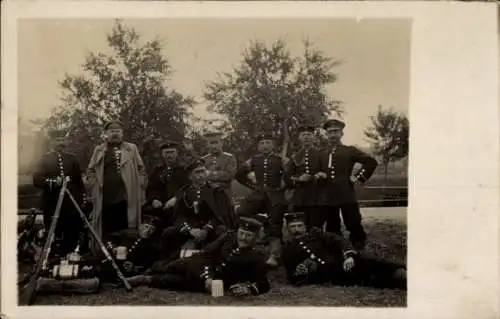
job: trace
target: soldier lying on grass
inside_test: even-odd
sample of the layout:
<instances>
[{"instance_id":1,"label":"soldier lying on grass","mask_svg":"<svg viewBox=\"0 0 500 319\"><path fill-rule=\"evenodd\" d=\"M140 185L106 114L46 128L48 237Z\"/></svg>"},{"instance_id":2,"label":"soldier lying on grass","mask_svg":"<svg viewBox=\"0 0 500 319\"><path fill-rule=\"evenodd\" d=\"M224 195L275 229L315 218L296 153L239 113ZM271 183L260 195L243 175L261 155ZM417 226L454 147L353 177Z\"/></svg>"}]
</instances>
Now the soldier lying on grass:
<instances>
[{"instance_id":1,"label":"soldier lying on grass","mask_svg":"<svg viewBox=\"0 0 500 319\"><path fill-rule=\"evenodd\" d=\"M286 271L288 280L293 285L299 285L329 283L336 285L348 285L368 286L380 288L395 288L406 289L406 268L402 265L387 261L379 260L359 255L344 237L333 233L325 232L318 228L311 228L308 233L304 213L290 213L285 216L288 232L293 238L285 244L282 256Z\"/></svg>"},{"instance_id":2,"label":"soldier lying on grass","mask_svg":"<svg viewBox=\"0 0 500 319\"><path fill-rule=\"evenodd\" d=\"M271 287L267 277L266 257L254 248L262 228L262 223L252 218L241 217L237 232L229 231L207 246L198 254L172 262L160 261L154 264L148 275L142 275L129 278L130 284L134 286L139 285L148 285L155 288L196 292L211 292L213 280L223 280L224 291L234 296L258 295L268 292Z\"/></svg>"}]
</instances>

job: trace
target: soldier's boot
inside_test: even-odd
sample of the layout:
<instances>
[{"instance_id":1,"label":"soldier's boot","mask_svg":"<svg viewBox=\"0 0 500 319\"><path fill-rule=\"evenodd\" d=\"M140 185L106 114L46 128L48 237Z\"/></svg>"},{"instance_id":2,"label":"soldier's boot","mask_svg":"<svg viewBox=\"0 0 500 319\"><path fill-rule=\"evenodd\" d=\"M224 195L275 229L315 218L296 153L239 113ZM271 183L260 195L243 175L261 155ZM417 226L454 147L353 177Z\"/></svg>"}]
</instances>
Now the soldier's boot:
<instances>
[{"instance_id":1,"label":"soldier's boot","mask_svg":"<svg viewBox=\"0 0 500 319\"><path fill-rule=\"evenodd\" d=\"M279 259L281 251L281 242L279 238L272 238L270 242L270 256L267 261L266 264L271 267L275 268L279 266Z\"/></svg>"}]
</instances>

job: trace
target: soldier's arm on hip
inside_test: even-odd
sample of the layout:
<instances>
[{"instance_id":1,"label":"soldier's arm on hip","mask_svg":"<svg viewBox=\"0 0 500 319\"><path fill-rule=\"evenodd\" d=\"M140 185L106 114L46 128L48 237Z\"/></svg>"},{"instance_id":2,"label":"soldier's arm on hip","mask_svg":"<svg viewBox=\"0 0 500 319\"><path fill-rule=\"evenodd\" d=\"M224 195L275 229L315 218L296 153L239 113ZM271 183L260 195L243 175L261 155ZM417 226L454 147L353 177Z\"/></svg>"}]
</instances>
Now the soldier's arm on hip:
<instances>
[{"instance_id":1,"label":"soldier's arm on hip","mask_svg":"<svg viewBox=\"0 0 500 319\"><path fill-rule=\"evenodd\" d=\"M359 170L354 173L354 175L357 179L359 181L363 183L367 181L373 174L378 164L374 157L364 152L353 146L350 147L351 155L353 161L361 164L363 166Z\"/></svg>"}]
</instances>

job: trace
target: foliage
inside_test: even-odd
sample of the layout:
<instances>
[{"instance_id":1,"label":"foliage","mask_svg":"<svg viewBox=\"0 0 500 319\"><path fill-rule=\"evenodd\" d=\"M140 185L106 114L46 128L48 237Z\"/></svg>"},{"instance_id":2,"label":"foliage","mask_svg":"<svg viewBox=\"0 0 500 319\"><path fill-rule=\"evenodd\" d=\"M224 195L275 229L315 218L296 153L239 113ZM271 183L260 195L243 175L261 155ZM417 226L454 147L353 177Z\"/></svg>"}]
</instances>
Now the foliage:
<instances>
[{"instance_id":1,"label":"foliage","mask_svg":"<svg viewBox=\"0 0 500 319\"><path fill-rule=\"evenodd\" d=\"M78 154L86 162L91 151L102 140L102 124L112 119L117 119L124 123L124 133L127 140L140 146L144 139L156 136L166 136L179 139L183 137L186 125L185 120L189 115L189 109L194 103L193 99L182 95L176 91L165 86L165 82L171 77L172 71L169 62L162 54L162 43L158 39L142 42L135 29L125 27L118 19L115 26L107 36L107 41L112 53L108 54L100 52L88 54L82 66L82 74L66 74L60 85L63 91L62 103L44 124L45 129L56 128L68 129L70 136L70 150Z\"/></svg>"},{"instance_id":2,"label":"foliage","mask_svg":"<svg viewBox=\"0 0 500 319\"><path fill-rule=\"evenodd\" d=\"M390 109L385 110L380 105L376 115L371 117L371 126L365 130L364 134L372 145L374 154L381 159L385 174L387 176L387 169L389 164L396 161L404 158L408 156L409 144L409 123L408 119L405 115L395 112Z\"/></svg>"},{"instance_id":3,"label":"foliage","mask_svg":"<svg viewBox=\"0 0 500 319\"><path fill-rule=\"evenodd\" d=\"M341 113L340 102L330 99L325 92L325 87L337 81L337 75L331 70L341 62L331 60L320 51L312 47L311 42L305 41L303 55L294 58L287 49L285 41L279 40L269 46L260 41L254 42L244 51L242 61L229 73L218 74L218 80L208 83L204 96L208 103L208 110L224 116L228 120L222 128L228 133L227 144L231 147L230 151L238 155L245 157L252 153L255 147L254 137L263 131L274 132L280 142L294 137L295 129L302 120L318 124L322 122L333 112Z\"/></svg>"}]
</instances>

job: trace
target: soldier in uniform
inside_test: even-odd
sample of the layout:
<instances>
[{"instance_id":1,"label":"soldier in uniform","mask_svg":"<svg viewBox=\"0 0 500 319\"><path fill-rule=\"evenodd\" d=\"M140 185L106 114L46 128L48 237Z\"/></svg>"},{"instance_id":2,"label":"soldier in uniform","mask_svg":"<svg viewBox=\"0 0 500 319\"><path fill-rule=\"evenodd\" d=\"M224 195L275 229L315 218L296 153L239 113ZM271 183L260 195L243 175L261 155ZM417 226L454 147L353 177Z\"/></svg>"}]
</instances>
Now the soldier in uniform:
<instances>
[{"instance_id":1,"label":"soldier in uniform","mask_svg":"<svg viewBox=\"0 0 500 319\"><path fill-rule=\"evenodd\" d=\"M293 194L291 198L290 203L295 211L303 211L306 215L308 226L316 226L321 227L324 223L324 219L318 212L319 208L316 206L317 202L317 174L320 173L320 151L314 147L314 134L315 126L305 124L298 128L299 138L301 148L292 155L287 170L287 185L289 189L293 190Z\"/></svg>"},{"instance_id":2,"label":"soldier in uniform","mask_svg":"<svg viewBox=\"0 0 500 319\"><path fill-rule=\"evenodd\" d=\"M402 265L359 255L344 237L335 233L323 232L320 228L313 227L308 231L305 221L305 215L301 211L285 215L288 231L292 238L284 246L282 256L288 280L292 285L301 285L329 283L336 285L353 285L370 286L380 288L399 288L406 289L406 268Z\"/></svg>"},{"instance_id":3,"label":"soldier in uniform","mask_svg":"<svg viewBox=\"0 0 500 319\"><path fill-rule=\"evenodd\" d=\"M150 174L148 181L148 186L146 193L147 202L142 212L147 215L158 217L162 220L162 227L171 226L174 221L173 210L167 206L168 200L172 200L182 187L189 183L188 172L186 166L179 161L180 145L173 141L168 141L160 145L163 159L163 163L155 167Z\"/></svg>"},{"instance_id":4,"label":"soldier in uniform","mask_svg":"<svg viewBox=\"0 0 500 319\"><path fill-rule=\"evenodd\" d=\"M234 296L243 296L264 294L270 290L270 284L268 280L264 255L254 248L263 224L252 218L241 217L237 231L230 231L223 234L215 241L204 248L200 253L184 259L180 259L173 262L163 261L155 263L152 268L150 275L140 276L129 278L129 282L133 285L145 284L155 288L197 292L211 292L213 280L223 280L224 291Z\"/></svg>"},{"instance_id":5,"label":"soldier in uniform","mask_svg":"<svg viewBox=\"0 0 500 319\"><path fill-rule=\"evenodd\" d=\"M341 140L345 123L336 119L326 121L323 127L326 132L328 138L329 146L323 150L320 158L321 164L320 174L318 172L319 183L322 184L318 193L318 205L322 206L321 210L323 217L327 224L327 231L341 234L341 224L339 210L342 214L342 218L346 227L349 232L350 239L356 249L360 250L364 248L366 240L366 234L362 225L362 219L354 188L354 183L364 183L370 178L377 166L377 161L371 156L361 151L357 147L344 145ZM358 171L353 174L353 168L355 163L359 163L363 165Z\"/></svg>"},{"instance_id":6,"label":"soldier in uniform","mask_svg":"<svg viewBox=\"0 0 500 319\"><path fill-rule=\"evenodd\" d=\"M203 161L197 161L189 168L190 174L190 183L182 188L176 196L173 204L176 220L173 226L167 228L162 235L162 247L164 258L170 258L173 253L178 253L179 249L188 241L193 241L199 249L206 244L214 240L221 234L226 231L235 227L235 222L232 206L223 190L215 189L208 185L207 180L208 171Z\"/></svg>"},{"instance_id":7,"label":"soldier in uniform","mask_svg":"<svg viewBox=\"0 0 500 319\"><path fill-rule=\"evenodd\" d=\"M285 166L289 163L279 155L274 152L275 146L274 135L267 133L258 136L258 154L246 161L238 170L236 174L237 181L253 190L246 198L238 210L237 215L242 216L251 216L261 212L265 213L269 215L269 228L267 232L270 240L271 253L268 263L272 268L277 266L280 253L282 237L282 224L283 216L287 209L288 204L285 197L284 192Z\"/></svg>"},{"instance_id":8,"label":"soldier in uniform","mask_svg":"<svg viewBox=\"0 0 500 319\"><path fill-rule=\"evenodd\" d=\"M81 174L80 164L74 155L64 151L66 143L67 133L61 130L57 130L49 132L51 150L44 154L35 171L33 178L34 185L42 190L41 203L41 209L43 212L43 219L45 230L49 229L54 214L62 184L65 177L71 177L68 185L68 189L79 204L82 206L85 192L85 188ZM58 252L56 249L56 254L65 255L75 249L78 244L83 227L83 222L74 205L65 193L55 235L60 244Z\"/></svg>"},{"instance_id":9,"label":"soldier in uniform","mask_svg":"<svg viewBox=\"0 0 500 319\"><path fill-rule=\"evenodd\" d=\"M209 150L208 154L203 157L209 171L208 180L212 187L220 188L224 190L230 199L232 198L231 184L235 176L237 168L237 162L234 155L223 151L222 133L218 132L210 132L204 135L207 142Z\"/></svg>"}]
</instances>

